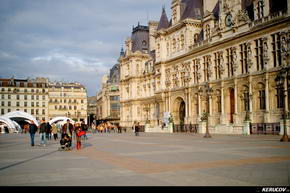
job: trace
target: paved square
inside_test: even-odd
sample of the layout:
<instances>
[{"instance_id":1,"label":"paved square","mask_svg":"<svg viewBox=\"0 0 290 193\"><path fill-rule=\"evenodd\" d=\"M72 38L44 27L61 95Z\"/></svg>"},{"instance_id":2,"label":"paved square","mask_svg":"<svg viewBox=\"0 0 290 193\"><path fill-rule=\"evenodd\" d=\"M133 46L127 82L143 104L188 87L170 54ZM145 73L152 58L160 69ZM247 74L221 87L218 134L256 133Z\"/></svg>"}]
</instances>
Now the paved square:
<instances>
[{"instance_id":1,"label":"paved square","mask_svg":"<svg viewBox=\"0 0 290 193\"><path fill-rule=\"evenodd\" d=\"M117 133L109 134L88 134L89 139L82 143L83 149L79 151L74 150L69 152L56 151L60 145L58 141L51 140L46 147L30 147L29 135L16 134L0 135L0 186L7 186L80 186L208 186L271 186L275 185L284 186L290 186L290 143L279 143L280 136L253 135L249 136L225 135L215 135L210 139L204 139L203 135L193 134L156 134L142 133L137 137L130 133L117 134ZM35 144L39 144L39 136L37 135Z\"/></svg>"}]
</instances>

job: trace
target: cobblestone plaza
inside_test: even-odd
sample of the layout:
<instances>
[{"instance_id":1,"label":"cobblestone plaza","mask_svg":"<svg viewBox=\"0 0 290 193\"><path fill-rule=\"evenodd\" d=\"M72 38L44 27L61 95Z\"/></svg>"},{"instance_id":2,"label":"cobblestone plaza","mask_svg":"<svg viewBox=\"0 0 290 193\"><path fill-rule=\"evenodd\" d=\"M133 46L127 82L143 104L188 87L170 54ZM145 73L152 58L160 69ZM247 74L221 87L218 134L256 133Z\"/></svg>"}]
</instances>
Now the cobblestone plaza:
<instances>
[{"instance_id":1,"label":"cobblestone plaza","mask_svg":"<svg viewBox=\"0 0 290 193\"><path fill-rule=\"evenodd\" d=\"M58 141L49 141L47 147L31 147L29 141L29 135L21 134L0 135L0 186L6 186L289 186L290 162L290 144L279 142L280 136L267 136L263 135L243 136L214 135L211 139L203 138L203 135L186 133L180 134L156 134L142 133L138 138L131 133L100 133L88 135L89 139L83 142L83 148L79 151L74 150L66 152L57 150L59 146ZM36 135L36 144L39 139Z\"/></svg>"}]
</instances>

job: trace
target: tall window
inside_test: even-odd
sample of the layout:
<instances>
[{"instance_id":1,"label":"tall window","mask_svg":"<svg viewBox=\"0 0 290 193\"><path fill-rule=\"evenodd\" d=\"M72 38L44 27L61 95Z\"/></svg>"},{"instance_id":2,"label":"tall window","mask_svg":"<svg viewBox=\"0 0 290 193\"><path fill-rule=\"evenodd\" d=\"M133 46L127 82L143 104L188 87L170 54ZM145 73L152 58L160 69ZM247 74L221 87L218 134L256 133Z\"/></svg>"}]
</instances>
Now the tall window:
<instances>
[{"instance_id":1,"label":"tall window","mask_svg":"<svg viewBox=\"0 0 290 193\"><path fill-rule=\"evenodd\" d=\"M228 48L227 50L226 48L226 53L227 65L228 77L229 77L233 76L234 72L233 65L233 50L232 48Z\"/></svg>"},{"instance_id":2,"label":"tall window","mask_svg":"<svg viewBox=\"0 0 290 193\"><path fill-rule=\"evenodd\" d=\"M210 64L210 55L205 56L203 57L204 61L203 67L205 68L203 68L204 72L204 81L209 81L210 73L210 68L209 70Z\"/></svg>"},{"instance_id":3,"label":"tall window","mask_svg":"<svg viewBox=\"0 0 290 193\"><path fill-rule=\"evenodd\" d=\"M250 101L249 96L250 98L249 94L249 91L247 90L245 90L243 94L244 100L244 111L249 111L249 106L250 108L249 104L249 99Z\"/></svg>"},{"instance_id":4,"label":"tall window","mask_svg":"<svg viewBox=\"0 0 290 193\"><path fill-rule=\"evenodd\" d=\"M24 100L27 100L27 95L24 95Z\"/></svg>"},{"instance_id":5,"label":"tall window","mask_svg":"<svg viewBox=\"0 0 290 193\"><path fill-rule=\"evenodd\" d=\"M248 59L247 44L248 43L243 43L245 44L241 44L240 47L241 62L241 66L242 74L248 73L249 72Z\"/></svg>"},{"instance_id":6,"label":"tall window","mask_svg":"<svg viewBox=\"0 0 290 193\"><path fill-rule=\"evenodd\" d=\"M31 109L31 114L34 115L34 109Z\"/></svg>"},{"instance_id":7,"label":"tall window","mask_svg":"<svg viewBox=\"0 0 290 193\"><path fill-rule=\"evenodd\" d=\"M16 104L18 108L20 105L20 103L18 102Z\"/></svg>"},{"instance_id":8,"label":"tall window","mask_svg":"<svg viewBox=\"0 0 290 193\"><path fill-rule=\"evenodd\" d=\"M265 94L265 90L260 90L259 93L259 106L261 110L267 109L266 108L266 101Z\"/></svg>"},{"instance_id":9,"label":"tall window","mask_svg":"<svg viewBox=\"0 0 290 193\"><path fill-rule=\"evenodd\" d=\"M259 39L255 40L255 46L256 46L255 50L256 54L255 59L256 57L257 70L260 71L258 70L263 70L264 68L263 50L263 43L262 39Z\"/></svg>"},{"instance_id":10,"label":"tall window","mask_svg":"<svg viewBox=\"0 0 290 193\"><path fill-rule=\"evenodd\" d=\"M283 12L287 11L287 0L269 0L270 12L271 13L275 13L281 11Z\"/></svg>"},{"instance_id":11,"label":"tall window","mask_svg":"<svg viewBox=\"0 0 290 193\"><path fill-rule=\"evenodd\" d=\"M272 39L272 48L273 52L272 50L274 65L274 67L281 66L282 62L281 47L280 34L278 33L271 35Z\"/></svg>"},{"instance_id":12,"label":"tall window","mask_svg":"<svg viewBox=\"0 0 290 193\"><path fill-rule=\"evenodd\" d=\"M199 81L199 72L198 74L199 66L199 59L194 59L193 62L193 69L192 67L193 71L193 78L194 84L197 84Z\"/></svg>"},{"instance_id":13,"label":"tall window","mask_svg":"<svg viewBox=\"0 0 290 193\"><path fill-rule=\"evenodd\" d=\"M277 96L276 94L277 98L277 108L283 108L284 106L284 87L279 87L281 88L277 88Z\"/></svg>"},{"instance_id":14,"label":"tall window","mask_svg":"<svg viewBox=\"0 0 290 193\"><path fill-rule=\"evenodd\" d=\"M17 96L17 100L20 100L20 96L18 94Z\"/></svg>"},{"instance_id":15,"label":"tall window","mask_svg":"<svg viewBox=\"0 0 290 193\"><path fill-rule=\"evenodd\" d=\"M259 19L263 17L264 17L264 0L258 0L257 5L257 18Z\"/></svg>"},{"instance_id":16,"label":"tall window","mask_svg":"<svg viewBox=\"0 0 290 193\"><path fill-rule=\"evenodd\" d=\"M221 79L221 72L222 68L221 70L222 65L221 67L222 58L222 54L221 52L217 52L215 53L214 54L214 58L215 68L214 66L215 70L215 78L216 80Z\"/></svg>"}]
</instances>

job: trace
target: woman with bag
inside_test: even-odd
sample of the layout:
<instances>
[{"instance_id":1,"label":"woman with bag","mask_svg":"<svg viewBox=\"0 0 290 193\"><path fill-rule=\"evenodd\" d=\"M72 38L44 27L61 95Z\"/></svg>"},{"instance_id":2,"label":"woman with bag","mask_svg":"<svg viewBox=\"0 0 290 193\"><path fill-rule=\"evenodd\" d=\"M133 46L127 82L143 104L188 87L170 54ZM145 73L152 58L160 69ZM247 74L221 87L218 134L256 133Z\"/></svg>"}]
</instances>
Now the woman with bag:
<instances>
[{"instance_id":1,"label":"woman with bag","mask_svg":"<svg viewBox=\"0 0 290 193\"><path fill-rule=\"evenodd\" d=\"M85 135L86 133L87 132L83 131L81 126L78 122L76 125L76 130L75 128L76 134L77 148L77 150L81 149L81 136Z\"/></svg>"}]
</instances>

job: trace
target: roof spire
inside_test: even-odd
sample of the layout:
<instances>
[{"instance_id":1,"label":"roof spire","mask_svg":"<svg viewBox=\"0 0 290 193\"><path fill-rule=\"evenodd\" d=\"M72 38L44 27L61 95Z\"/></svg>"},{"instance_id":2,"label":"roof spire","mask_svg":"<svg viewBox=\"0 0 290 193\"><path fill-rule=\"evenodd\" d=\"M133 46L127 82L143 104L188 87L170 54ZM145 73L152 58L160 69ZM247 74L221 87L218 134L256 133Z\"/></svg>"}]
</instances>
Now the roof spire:
<instances>
[{"instance_id":1,"label":"roof spire","mask_svg":"<svg viewBox=\"0 0 290 193\"><path fill-rule=\"evenodd\" d=\"M165 5L163 5L162 8L162 13L159 23L157 30L163 29L163 28L165 29L169 27L169 23L168 18L166 14L165 7Z\"/></svg>"},{"instance_id":2,"label":"roof spire","mask_svg":"<svg viewBox=\"0 0 290 193\"><path fill-rule=\"evenodd\" d=\"M125 55L124 52L123 46L121 47L120 56L124 56Z\"/></svg>"}]
</instances>

